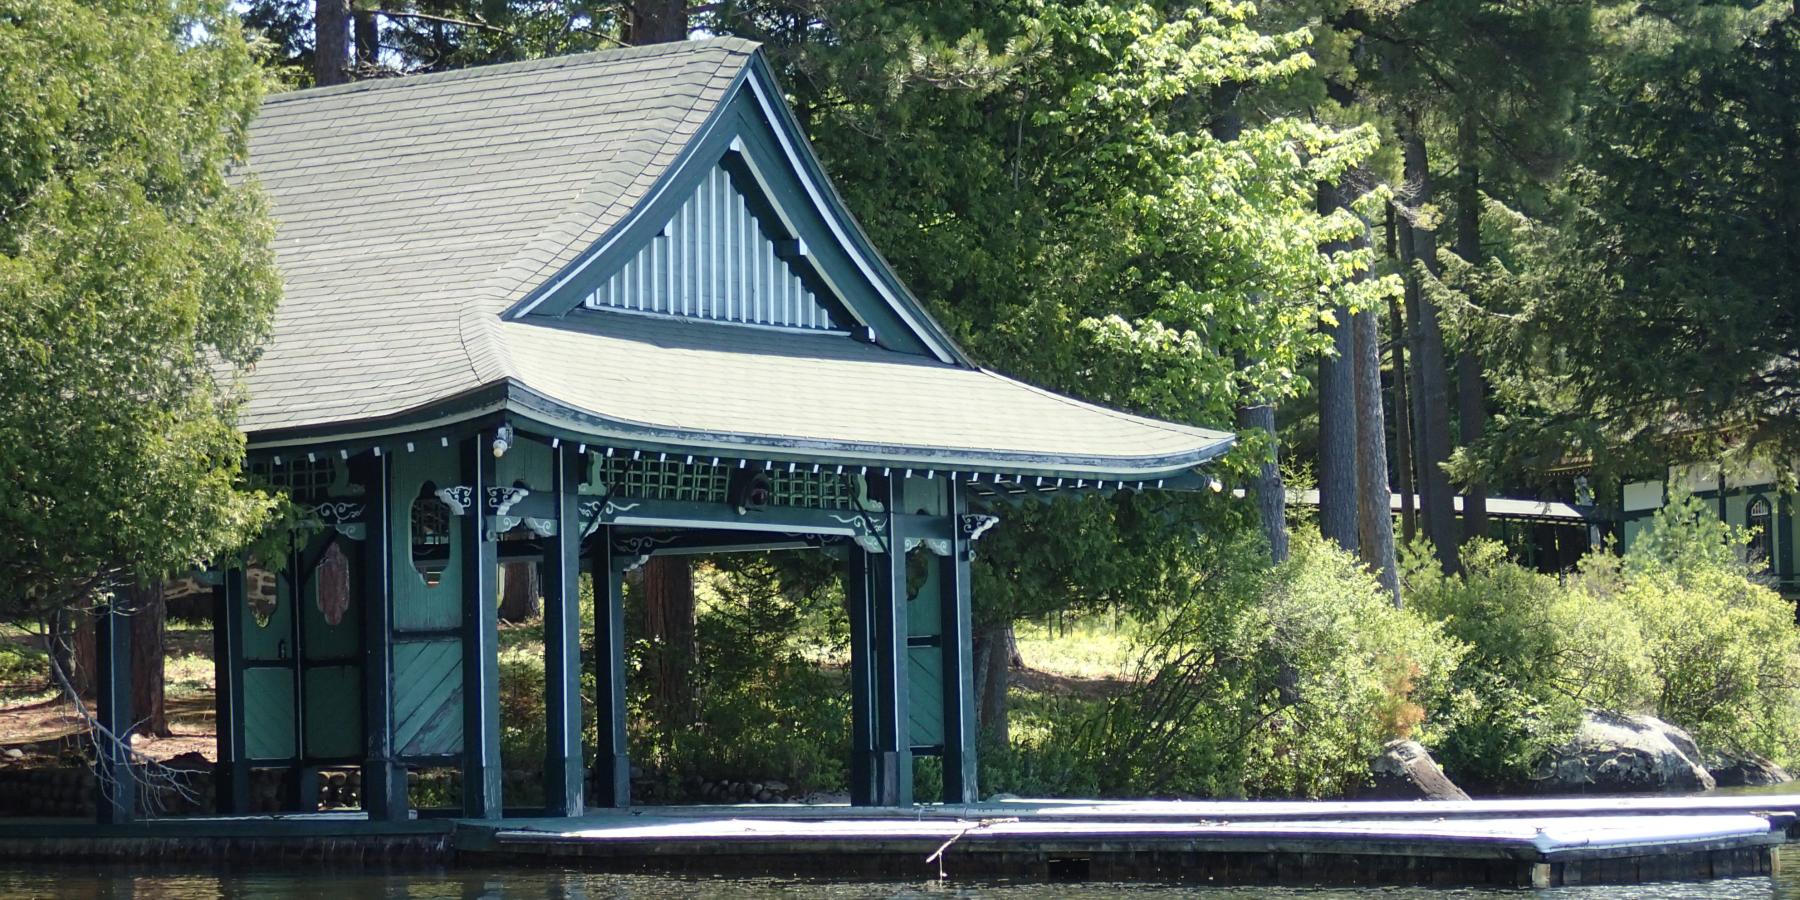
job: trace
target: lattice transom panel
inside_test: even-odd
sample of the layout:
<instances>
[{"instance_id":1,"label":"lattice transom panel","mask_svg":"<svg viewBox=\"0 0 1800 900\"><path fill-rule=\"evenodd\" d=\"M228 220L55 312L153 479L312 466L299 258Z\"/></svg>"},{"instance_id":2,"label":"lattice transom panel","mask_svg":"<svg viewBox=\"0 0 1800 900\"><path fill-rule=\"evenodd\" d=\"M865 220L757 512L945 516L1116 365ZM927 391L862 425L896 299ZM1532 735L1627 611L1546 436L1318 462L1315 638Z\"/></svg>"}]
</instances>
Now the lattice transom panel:
<instances>
[{"instance_id":1,"label":"lattice transom panel","mask_svg":"<svg viewBox=\"0 0 1800 900\"><path fill-rule=\"evenodd\" d=\"M856 476L801 468L788 472L785 467L759 468L754 464L740 469L734 462L715 465L703 462L687 463L679 459L660 460L647 458L633 460L620 456L601 460L597 490L611 492L617 484L617 496L682 502L731 503L734 478L740 483L753 475L766 479L771 504L781 506L832 509L854 509L858 495Z\"/></svg>"}]
</instances>

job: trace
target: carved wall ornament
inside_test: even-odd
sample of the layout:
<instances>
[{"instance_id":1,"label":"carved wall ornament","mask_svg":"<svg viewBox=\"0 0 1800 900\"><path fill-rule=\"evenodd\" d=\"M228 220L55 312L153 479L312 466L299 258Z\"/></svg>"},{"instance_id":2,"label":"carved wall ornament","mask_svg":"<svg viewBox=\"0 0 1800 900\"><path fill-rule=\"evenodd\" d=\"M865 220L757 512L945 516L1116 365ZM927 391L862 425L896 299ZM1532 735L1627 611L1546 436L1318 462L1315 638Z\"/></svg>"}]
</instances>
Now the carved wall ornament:
<instances>
[{"instance_id":1,"label":"carved wall ornament","mask_svg":"<svg viewBox=\"0 0 1800 900\"><path fill-rule=\"evenodd\" d=\"M447 506L453 515L464 515L474 504L474 491L467 485L453 485L437 489L435 496Z\"/></svg>"},{"instance_id":2,"label":"carved wall ornament","mask_svg":"<svg viewBox=\"0 0 1800 900\"><path fill-rule=\"evenodd\" d=\"M487 488L487 501L495 517L506 517L511 507L531 494L527 488L515 486L491 486Z\"/></svg>"},{"instance_id":3,"label":"carved wall ornament","mask_svg":"<svg viewBox=\"0 0 1800 900\"><path fill-rule=\"evenodd\" d=\"M959 525L962 534L968 541L972 543L978 540L989 530L1000 521L997 516L981 514L965 514L960 517Z\"/></svg>"}]
</instances>

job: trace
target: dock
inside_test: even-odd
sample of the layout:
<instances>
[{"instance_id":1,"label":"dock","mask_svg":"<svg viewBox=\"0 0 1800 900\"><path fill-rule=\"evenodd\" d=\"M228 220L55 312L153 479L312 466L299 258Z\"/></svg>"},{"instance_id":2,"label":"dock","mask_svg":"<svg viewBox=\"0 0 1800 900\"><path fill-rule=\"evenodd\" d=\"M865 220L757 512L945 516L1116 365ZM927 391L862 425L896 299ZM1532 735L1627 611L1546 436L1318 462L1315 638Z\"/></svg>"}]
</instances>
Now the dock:
<instances>
[{"instance_id":1,"label":"dock","mask_svg":"<svg viewBox=\"0 0 1800 900\"><path fill-rule=\"evenodd\" d=\"M1800 795L1650 798L1585 798L1449 802L1369 801L1324 802L1023 801L885 809L834 805L650 806L570 818L424 818L377 824L354 812L229 817L199 816L108 826L63 821L0 820L0 860L108 858L137 861L403 863L489 867L549 866L619 872L769 874L803 877L976 881L999 879L1190 882L1207 884L1513 886L1522 887L1703 879L1770 874L1778 864L1782 844L1800 836Z\"/></svg>"}]
</instances>

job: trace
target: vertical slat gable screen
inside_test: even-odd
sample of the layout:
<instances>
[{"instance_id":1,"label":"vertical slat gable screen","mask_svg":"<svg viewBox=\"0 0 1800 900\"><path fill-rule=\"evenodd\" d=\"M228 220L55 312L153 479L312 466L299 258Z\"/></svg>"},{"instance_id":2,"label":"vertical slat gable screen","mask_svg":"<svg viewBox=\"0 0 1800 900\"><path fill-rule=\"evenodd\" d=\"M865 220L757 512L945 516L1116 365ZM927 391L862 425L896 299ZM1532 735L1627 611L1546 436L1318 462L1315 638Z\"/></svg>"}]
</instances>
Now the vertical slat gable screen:
<instances>
[{"instance_id":1,"label":"vertical slat gable screen","mask_svg":"<svg viewBox=\"0 0 1800 900\"><path fill-rule=\"evenodd\" d=\"M837 328L827 311L784 258L778 257L774 241L766 234L723 166L715 166L660 233L583 301L588 309L612 309L731 322L823 330Z\"/></svg>"}]
</instances>

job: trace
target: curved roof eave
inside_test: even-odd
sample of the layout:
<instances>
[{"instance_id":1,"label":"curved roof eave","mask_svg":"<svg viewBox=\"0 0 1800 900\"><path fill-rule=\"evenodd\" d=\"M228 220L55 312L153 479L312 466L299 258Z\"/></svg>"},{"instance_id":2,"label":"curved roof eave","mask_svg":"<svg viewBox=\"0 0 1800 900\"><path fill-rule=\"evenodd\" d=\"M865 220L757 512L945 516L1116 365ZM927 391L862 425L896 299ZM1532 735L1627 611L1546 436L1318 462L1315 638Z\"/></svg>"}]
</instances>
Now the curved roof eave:
<instances>
[{"instance_id":1,"label":"curved roof eave","mask_svg":"<svg viewBox=\"0 0 1800 900\"><path fill-rule=\"evenodd\" d=\"M361 447L381 445L485 418L507 417L526 430L589 444L733 459L761 459L824 465L867 466L1133 481L1180 476L1222 455L1236 443L1234 434L1196 435L1196 444L1186 451L1146 456L1064 455L970 448L931 448L868 442L847 442L752 434L698 431L626 421L561 403L512 378L470 392L394 415L356 421L252 432L247 435L250 450L269 452L291 447Z\"/></svg>"}]
</instances>

